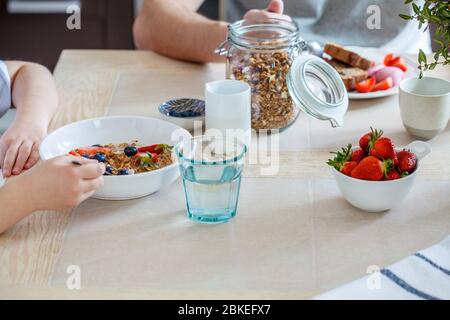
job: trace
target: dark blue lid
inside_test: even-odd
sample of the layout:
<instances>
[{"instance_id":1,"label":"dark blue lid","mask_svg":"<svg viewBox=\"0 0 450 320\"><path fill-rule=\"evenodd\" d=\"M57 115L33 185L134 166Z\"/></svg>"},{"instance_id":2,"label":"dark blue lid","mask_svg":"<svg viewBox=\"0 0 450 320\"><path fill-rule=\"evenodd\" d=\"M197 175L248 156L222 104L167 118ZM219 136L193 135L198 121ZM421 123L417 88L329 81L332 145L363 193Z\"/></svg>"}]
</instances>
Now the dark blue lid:
<instances>
[{"instance_id":1,"label":"dark blue lid","mask_svg":"<svg viewBox=\"0 0 450 320\"><path fill-rule=\"evenodd\" d=\"M175 99L167 101L163 103L159 106L159 111L163 114L167 116L173 117L184 118L197 117L204 116L205 112L205 101L199 99L187 98L182 98L178 99Z\"/></svg>"}]
</instances>

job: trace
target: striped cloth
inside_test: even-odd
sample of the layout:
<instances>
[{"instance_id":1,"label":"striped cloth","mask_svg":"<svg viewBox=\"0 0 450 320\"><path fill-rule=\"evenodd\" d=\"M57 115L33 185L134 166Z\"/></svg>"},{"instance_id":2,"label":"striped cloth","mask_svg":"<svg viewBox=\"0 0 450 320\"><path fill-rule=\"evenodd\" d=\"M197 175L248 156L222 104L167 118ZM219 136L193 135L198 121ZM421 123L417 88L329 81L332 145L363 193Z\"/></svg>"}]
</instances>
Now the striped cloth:
<instances>
[{"instance_id":1,"label":"striped cloth","mask_svg":"<svg viewBox=\"0 0 450 320\"><path fill-rule=\"evenodd\" d=\"M4 62L0 60L0 118L10 109L11 105L11 86L9 74L6 66Z\"/></svg>"},{"instance_id":2,"label":"striped cloth","mask_svg":"<svg viewBox=\"0 0 450 320\"><path fill-rule=\"evenodd\" d=\"M427 249L418 252L392 265L382 269L377 272L325 293L315 297L314 299L322 300L347 299L405 299L446 300L450 299L450 235L442 242Z\"/></svg>"}]
</instances>

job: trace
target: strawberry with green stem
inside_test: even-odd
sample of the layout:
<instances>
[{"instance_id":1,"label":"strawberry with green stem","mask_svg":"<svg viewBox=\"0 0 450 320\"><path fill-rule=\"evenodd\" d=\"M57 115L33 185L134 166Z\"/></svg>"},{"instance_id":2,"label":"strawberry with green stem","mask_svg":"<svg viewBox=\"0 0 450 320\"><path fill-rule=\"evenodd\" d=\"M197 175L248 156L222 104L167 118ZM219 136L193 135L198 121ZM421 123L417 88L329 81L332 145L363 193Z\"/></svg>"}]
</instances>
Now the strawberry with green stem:
<instances>
[{"instance_id":1,"label":"strawberry with green stem","mask_svg":"<svg viewBox=\"0 0 450 320\"><path fill-rule=\"evenodd\" d=\"M332 159L327 160L327 164L333 167L337 170L346 175L350 176L352 171L358 164L356 161L351 161L352 157L352 146L350 143L346 148L342 148L341 151L334 152L330 152L336 156Z\"/></svg>"},{"instance_id":2,"label":"strawberry with green stem","mask_svg":"<svg viewBox=\"0 0 450 320\"><path fill-rule=\"evenodd\" d=\"M167 144L155 144L153 145L141 147L138 148L138 152L148 152L154 154L160 154L166 150L171 150L173 147Z\"/></svg>"},{"instance_id":3,"label":"strawberry with green stem","mask_svg":"<svg viewBox=\"0 0 450 320\"><path fill-rule=\"evenodd\" d=\"M366 180L377 181L383 180L388 172L393 168L393 161L390 159L385 160L381 160L373 156L368 156L361 161L351 172L351 177L358 179Z\"/></svg>"},{"instance_id":4,"label":"strawberry with green stem","mask_svg":"<svg viewBox=\"0 0 450 320\"><path fill-rule=\"evenodd\" d=\"M359 145L361 149L368 153L373 147L373 146L377 140L378 139L383 136L383 131L381 130L374 129L370 126L371 132L367 133L361 137L359 141Z\"/></svg>"},{"instance_id":5,"label":"strawberry with green stem","mask_svg":"<svg viewBox=\"0 0 450 320\"><path fill-rule=\"evenodd\" d=\"M374 142L372 147L370 149L369 147L370 153L370 155L374 156L380 159L392 159L392 160L396 159L396 154L392 140L386 137L380 137Z\"/></svg>"}]
</instances>

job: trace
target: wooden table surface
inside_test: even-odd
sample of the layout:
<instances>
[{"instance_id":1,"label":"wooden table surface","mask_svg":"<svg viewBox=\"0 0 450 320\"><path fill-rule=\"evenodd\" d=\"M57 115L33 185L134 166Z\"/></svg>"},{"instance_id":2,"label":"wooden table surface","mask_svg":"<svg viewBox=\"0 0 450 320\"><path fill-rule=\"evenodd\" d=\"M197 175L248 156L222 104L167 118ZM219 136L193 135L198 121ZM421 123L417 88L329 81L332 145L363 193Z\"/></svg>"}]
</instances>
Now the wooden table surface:
<instances>
[{"instance_id":1,"label":"wooden table surface","mask_svg":"<svg viewBox=\"0 0 450 320\"><path fill-rule=\"evenodd\" d=\"M137 85L146 80L154 86L150 104L155 106L166 99L180 96L203 97L203 84L208 81L223 78L225 70L224 64L198 65L171 60L149 52L133 51L95 51L65 50L62 54L54 73L60 96L60 107L51 124L52 130L78 120L109 114L135 114L154 115L143 110L142 99L131 92L127 94L126 86ZM69 220L70 212L38 212L25 219L5 234L0 236L0 298L171 298L304 298L320 292L258 292L257 294L243 290L239 292L204 292L163 290L127 287L123 288L91 287L73 291L60 287L50 286L50 281L59 255L63 246L65 233ZM324 170L323 162L328 156L328 150L319 148L312 150L281 149L281 162L285 164L280 167L279 177L286 176L304 177L317 176L329 177L329 172ZM441 141L437 151L431 159L423 164L421 175L427 178L441 180L450 180L450 153L444 149ZM403 257L407 252L429 246L450 232L449 224L443 223L440 228L436 226L435 235L431 238L420 234L413 245L395 249L386 261L391 263ZM450 79L449 69L438 69L433 72L434 76ZM365 105L378 103L372 100L352 102L351 110ZM246 175L251 177L259 176L256 168L250 166ZM450 214L440 215L440 219L449 220ZM345 279L333 279L336 283L340 283ZM402 133L398 136L405 139L406 135ZM450 146L448 139L446 145Z\"/></svg>"}]
</instances>

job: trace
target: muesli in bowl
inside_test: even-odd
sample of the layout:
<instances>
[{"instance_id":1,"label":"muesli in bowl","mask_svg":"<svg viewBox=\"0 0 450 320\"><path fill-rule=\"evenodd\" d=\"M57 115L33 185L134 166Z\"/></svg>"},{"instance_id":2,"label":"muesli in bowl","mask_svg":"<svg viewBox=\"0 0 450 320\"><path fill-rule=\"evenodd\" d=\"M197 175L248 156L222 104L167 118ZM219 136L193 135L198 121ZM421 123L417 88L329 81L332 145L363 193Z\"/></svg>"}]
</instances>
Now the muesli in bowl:
<instances>
[{"instance_id":1,"label":"muesli in bowl","mask_svg":"<svg viewBox=\"0 0 450 320\"><path fill-rule=\"evenodd\" d=\"M69 154L75 156L80 156L91 159L95 159L106 164L106 168L105 175L128 175L154 171L165 167L173 163L172 154L172 150L173 146L166 144L155 144L148 146L144 146L136 140L129 143L125 143L101 145L97 144L89 147L82 147L70 151Z\"/></svg>"}]
</instances>

